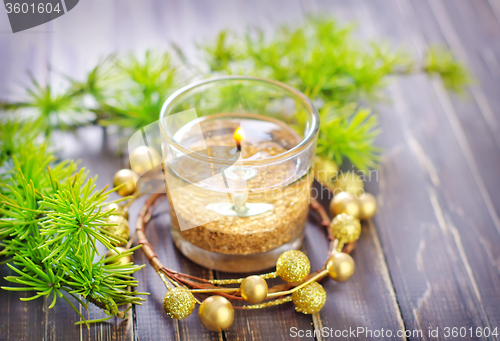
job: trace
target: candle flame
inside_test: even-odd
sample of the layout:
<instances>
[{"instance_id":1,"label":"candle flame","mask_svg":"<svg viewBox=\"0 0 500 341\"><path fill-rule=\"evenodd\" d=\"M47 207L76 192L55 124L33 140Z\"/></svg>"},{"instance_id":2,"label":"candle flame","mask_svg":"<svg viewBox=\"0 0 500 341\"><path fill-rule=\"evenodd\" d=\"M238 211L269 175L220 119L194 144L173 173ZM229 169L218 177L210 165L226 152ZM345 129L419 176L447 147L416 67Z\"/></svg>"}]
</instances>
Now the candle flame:
<instances>
[{"instance_id":1,"label":"candle flame","mask_svg":"<svg viewBox=\"0 0 500 341\"><path fill-rule=\"evenodd\" d=\"M244 130L240 127L239 127L235 130L234 135L234 139L237 143L239 146L244 139L245 141L245 134Z\"/></svg>"}]
</instances>

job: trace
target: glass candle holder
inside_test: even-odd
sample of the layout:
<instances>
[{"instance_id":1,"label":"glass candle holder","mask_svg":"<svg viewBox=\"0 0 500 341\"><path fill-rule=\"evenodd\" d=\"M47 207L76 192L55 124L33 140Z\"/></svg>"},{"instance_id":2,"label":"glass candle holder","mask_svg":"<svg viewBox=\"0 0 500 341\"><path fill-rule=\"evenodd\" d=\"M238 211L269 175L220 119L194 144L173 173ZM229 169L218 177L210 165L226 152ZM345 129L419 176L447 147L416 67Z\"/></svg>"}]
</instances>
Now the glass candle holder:
<instances>
[{"instance_id":1,"label":"glass candle holder","mask_svg":"<svg viewBox=\"0 0 500 341\"><path fill-rule=\"evenodd\" d=\"M244 76L226 76L201 81L182 88L169 97L162 108L160 123L167 195L170 203L171 230L174 243L183 254L193 261L208 268L229 272L245 272L258 271L273 267L282 252L301 247L305 223L307 219L312 178L311 173L319 125L319 116L311 102L304 94L289 86L276 81Z\"/></svg>"}]
</instances>

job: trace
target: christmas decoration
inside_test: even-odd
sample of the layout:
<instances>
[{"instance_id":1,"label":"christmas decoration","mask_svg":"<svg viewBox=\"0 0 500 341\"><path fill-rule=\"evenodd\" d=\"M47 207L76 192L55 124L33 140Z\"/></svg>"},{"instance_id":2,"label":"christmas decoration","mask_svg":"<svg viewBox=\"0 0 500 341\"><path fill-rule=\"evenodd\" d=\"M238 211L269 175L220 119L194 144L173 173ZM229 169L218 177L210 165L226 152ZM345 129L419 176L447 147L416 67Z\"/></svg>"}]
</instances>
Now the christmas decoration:
<instances>
[{"instance_id":1,"label":"christmas decoration","mask_svg":"<svg viewBox=\"0 0 500 341\"><path fill-rule=\"evenodd\" d=\"M128 169L122 169L116 173L113 179L113 184L117 189L117 193L122 196L128 196L133 194L136 190L135 182L134 179L134 175L132 171Z\"/></svg>"},{"instance_id":2,"label":"christmas decoration","mask_svg":"<svg viewBox=\"0 0 500 341\"><path fill-rule=\"evenodd\" d=\"M298 250L291 250L283 253L278 259L276 267L276 274L282 279L287 282L294 283L302 281L309 274L310 270L310 264L309 260L306 255L302 252Z\"/></svg>"},{"instance_id":3,"label":"christmas decoration","mask_svg":"<svg viewBox=\"0 0 500 341\"><path fill-rule=\"evenodd\" d=\"M176 287L169 290L166 294L164 298L163 305L165 313L169 316L174 319L183 319L191 315L192 311L194 310L196 301L193 295L188 289L180 287Z\"/></svg>"},{"instance_id":4,"label":"christmas decoration","mask_svg":"<svg viewBox=\"0 0 500 341\"><path fill-rule=\"evenodd\" d=\"M323 268L311 274L309 258L302 252L298 250L285 251L277 260L275 272L233 279L205 279L171 270L162 265L146 238L145 229L150 218L153 203L160 198L162 194L153 194L146 202L139 215L137 227L138 243L142 245L142 250L149 262L158 273L168 290L164 300L165 313L175 319L182 319L191 314L194 303L200 304L198 315L201 323L210 331L219 332L225 330L231 326L234 318L234 309L243 309L247 310L260 309L290 302L294 304L296 311L306 314L313 314L319 312L326 302L326 293L324 288L317 282L327 276L336 281L341 282L345 281L353 275L355 268L354 260L347 252L352 251L361 231L359 220L345 213L336 216L331 223L323 208L312 198L311 207L320 214L322 221L321 225L328 227L328 233L332 239L331 254ZM287 286L279 285L269 288L266 279L279 277L288 283ZM242 301L246 301L250 305L232 307L231 301ZM226 287L238 283L240 287ZM203 300L202 295L210 295Z\"/></svg>"},{"instance_id":5,"label":"christmas decoration","mask_svg":"<svg viewBox=\"0 0 500 341\"><path fill-rule=\"evenodd\" d=\"M201 323L209 330L215 332L219 332L225 330L231 326L233 322L234 318L234 310L232 304L225 298L221 296L215 295L205 299L200 306L198 315Z\"/></svg>"},{"instance_id":6,"label":"christmas decoration","mask_svg":"<svg viewBox=\"0 0 500 341\"><path fill-rule=\"evenodd\" d=\"M268 287L267 283L264 279L259 276L248 276L241 284L240 289L241 295L244 300L251 304L256 304L260 303L265 300L268 293Z\"/></svg>"},{"instance_id":7,"label":"christmas decoration","mask_svg":"<svg viewBox=\"0 0 500 341\"><path fill-rule=\"evenodd\" d=\"M345 253L339 252L335 252L327 261L326 267L329 275L333 280L340 282L346 281L348 279L353 275L355 269L355 265L354 261L350 255Z\"/></svg>"},{"instance_id":8,"label":"christmas decoration","mask_svg":"<svg viewBox=\"0 0 500 341\"><path fill-rule=\"evenodd\" d=\"M346 213L354 217L359 217L361 209L359 201L357 200L355 196L347 192L340 192L335 195L330 204L330 212L332 216L335 216L342 213Z\"/></svg>"},{"instance_id":9,"label":"christmas decoration","mask_svg":"<svg viewBox=\"0 0 500 341\"><path fill-rule=\"evenodd\" d=\"M359 220L358 220L352 216L345 213L341 213L335 217L331 223L330 228L330 232L332 236L339 240L337 250L342 250L344 245L355 241L358 239L361 233L361 226Z\"/></svg>"},{"instance_id":10,"label":"christmas decoration","mask_svg":"<svg viewBox=\"0 0 500 341\"><path fill-rule=\"evenodd\" d=\"M375 198L372 194L368 193L363 193L363 194L359 196L358 200L360 204L360 211L359 218L362 219L371 219L374 215L376 213L377 207L377 203Z\"/></svg>"},{"instance_id":11,"label":"christmas decoration","mask_svg":"<svg viewBox=\"0 0 500 341\"><path fill-rule=\"evenodd\" d=\"M333 184L333 192L336 194L340 192L346 192L351 194L356 197L360 196L364 191L364 185L363 181L360 176L355 173L351 171L339 173Z\"/></svg>"},{"instance_id":12,"label":"christmas decoration","mask_svg":"<svg viewBox=\"0 0 500 341\"><path fill-rule=\"evenodd\" d=\"M295 307L296 311L306 314L313 314L319 312L324 305L326 301L326 293L324 289L320 284L316 282L312 282L306 286L296 291L292 295L292 301Z\"/></svg>"}]
</instances>

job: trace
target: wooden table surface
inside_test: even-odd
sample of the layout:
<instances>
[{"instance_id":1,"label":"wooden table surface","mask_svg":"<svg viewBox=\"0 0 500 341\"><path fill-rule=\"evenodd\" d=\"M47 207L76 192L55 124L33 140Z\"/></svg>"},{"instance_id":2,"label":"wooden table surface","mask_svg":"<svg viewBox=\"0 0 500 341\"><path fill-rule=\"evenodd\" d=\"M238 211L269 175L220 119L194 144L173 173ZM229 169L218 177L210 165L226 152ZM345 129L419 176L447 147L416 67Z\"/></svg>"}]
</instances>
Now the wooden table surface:
<instances>
[{"instance_id":1,"label":"wooden table surface","mask_svg":"<svg viewBox=\"0 0 500 341\"><path fill-rule=\"evenodd\" d=\"M16 96L27 81L25 70L30 69L39 78L49 77L45 65L50 64L54 70L80 76L102 56L110 52L143 51L147 48L165 48L172 41L184 47L189 55L194 52L194 43L206 41L222 28L230 27L241 32L250 24L271 30L281 23L295 24L311 13L329 14L343 22L358 21L357 35L364 38L384 38L420 57L427 46L436 43L448 45L459 59L467 63L477 81L461 99L448 94L439 80L422 75L391 79L386 92L387 102L377 106L383 131L376 143L385 149L377 177L367 184L368 191L376 195L380 207L375 219L363 225L363 232L353 255L357 271L347 283L322 282L329 298L321 312L312 316L296 313L291 304L255 311L237 311L234 324L225 333L210 333L200 325L196 312L186 320L176 321L166 317L161 306L165 288L151 267L138 272L139 290L150 292L147 302L131 311L128 321L117 320L87 327L73 325L80 318L63 300L48 310L49 301L41 299L24 303L18 299L30 294L0 291L0 340L281 340L292 339L290 332L292 326L305 332L325 328L342 331L362 327L373 331L390 330L394 337L356 337L351 334L339 339L351 340L372 339L395 340L398 329L406 332L409 340L500 340L499 336L445 337L445 327L476 328L500 329L500 184L498 178L500 167L500 37L500 0L328 0L186 1L82 0L71 12L43 26L12 35L5 12L0 13L0 97ZM56 140L61 156L81 159L83 165L99 175L98 186L109 184L115 171L124 165L115 155L113 138L105 138L100 127L86 127L75 135L57 134ZM148 227L148 236L162 262L171 268L197 275L220 278L228 275L203 269L184 258L173 246L169 232L168 206L164 199L156 206L154 219ZM316 270L323 265L328 247L324 231L311 219L308 225L304 248ZM91 307L89 317L103 316L96 307ZM11 273L6 266L0 266L1 278ZM328 340L336 338L317 335L306 339ZM439 338L429 337L428 330L439 330ZM136 263L145 264L144 256L137 252ZM134 221L140 205L136 204L130 217Z\"/></svg>"}]
</instances>

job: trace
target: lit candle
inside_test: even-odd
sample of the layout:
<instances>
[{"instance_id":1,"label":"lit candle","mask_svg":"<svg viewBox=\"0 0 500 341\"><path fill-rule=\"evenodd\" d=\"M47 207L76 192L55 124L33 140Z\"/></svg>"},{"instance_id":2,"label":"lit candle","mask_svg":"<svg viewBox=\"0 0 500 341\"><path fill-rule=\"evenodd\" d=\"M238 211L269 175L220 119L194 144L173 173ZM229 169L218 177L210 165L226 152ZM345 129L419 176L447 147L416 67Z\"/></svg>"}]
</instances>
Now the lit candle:
<instances>
[{"instance_id":1,"label":"lit candle","mask_svg":"<svg viewBox=\"0 0 500 341\"><path fill-rule=\"evenodd\" d=\"M234 139L236 143L238 153L239 152L241 152L241 144L245 138L245 134L244 130L240 127L239 127L235 130L234 135Z\"/></svg>"},{"instance_id":2,"label":"lit candle","mask_svg":"<svg viewBox=\"0 0 500 341\"><path fill-rule=\"evenodd\" d=\"M274 266L278 257L284 251L300 247L305 223L308 213L311 183L310 168L313 160L318 127L318 116L305 96L290 88L276 82L240 77L229 77L214 81L206 81L178 91L165 105L162 114L164 124L172 115L172 122L178 123L178 128L172 130L167 123L162 126L166 152L174 162L167 162L165 169L172 227L172 237L177 247L190 259L209 268L230 272L257 271Z\"/></svg>"}]
</instances>

